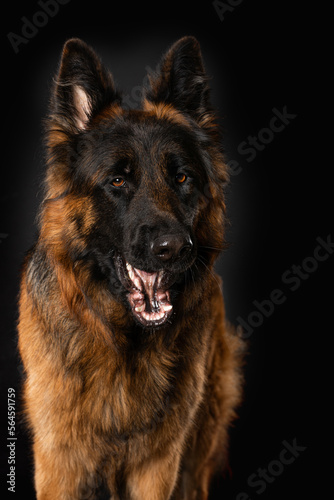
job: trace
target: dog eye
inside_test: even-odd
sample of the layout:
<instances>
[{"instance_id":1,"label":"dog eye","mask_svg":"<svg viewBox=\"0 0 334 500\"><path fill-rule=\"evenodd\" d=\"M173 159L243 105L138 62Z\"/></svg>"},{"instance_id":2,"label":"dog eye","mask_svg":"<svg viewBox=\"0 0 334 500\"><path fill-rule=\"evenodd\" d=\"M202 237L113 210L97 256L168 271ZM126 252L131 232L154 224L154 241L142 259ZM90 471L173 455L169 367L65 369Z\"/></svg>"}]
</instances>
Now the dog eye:
<instances>
[{"instance_id":1,"label":"dog eye","mask_svg":"<svg viewBox=\"0 0 334 500\"><path fill-rule=\"evenodd\" d=\"M177 183L181 184L185 182L187 178L187 176L183 173L178 173L175 177L175 178L177 182Z\"/></svg>"},{"instance_id":2,"label":"dog eye","mask_svg":"<svg viewBox=\"0 0 334 500\"><path fill-rule=\"evenodd\" d=\"M123 178L119 177L115 178L111 181L111 182L114 187L121 187L125 186L125 180Z\"/></svg>"}]
</instances>

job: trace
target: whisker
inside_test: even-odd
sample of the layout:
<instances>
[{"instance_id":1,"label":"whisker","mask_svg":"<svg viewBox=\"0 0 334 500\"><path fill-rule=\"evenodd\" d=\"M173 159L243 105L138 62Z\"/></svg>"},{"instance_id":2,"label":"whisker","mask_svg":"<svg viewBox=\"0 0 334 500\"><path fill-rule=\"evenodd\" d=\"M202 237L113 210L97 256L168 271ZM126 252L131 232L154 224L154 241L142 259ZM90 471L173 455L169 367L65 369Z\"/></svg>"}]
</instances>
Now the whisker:
<instances>
[{"instance_id":1,"label":"whisker","mask_svg":"<svg viewBox=\"0 0 334 500\"><path fill-rule=\"evenodd\" d=\"M199 245L198 248L202 249L206 249L219 251L223 251L227 249L227 245L226 247L222 246L224 247L216 247L203 245Z\"/></svg>"},{"instance_id":2,"label":"whisker","mask_svg":"<svg viewBox=\"0 0 334 500\"><path fill-rule=\"evenodd\" d=\"M192 280L194 287L195 285L195 281L194 277L193 270L194 269L190 268L190 273Z\"/></svg>"},{"instance_id":3,"label":"whisker","mask_svg":"<svg viewBox=\"0 0 334 500\"><path fill-rule=\"evenodd\" d=\"M213 277L220 288L220 284L217 277L213 271L208 266L203 259L199 256L197 258L205 267Z\"/></svg>"}]
</instances>

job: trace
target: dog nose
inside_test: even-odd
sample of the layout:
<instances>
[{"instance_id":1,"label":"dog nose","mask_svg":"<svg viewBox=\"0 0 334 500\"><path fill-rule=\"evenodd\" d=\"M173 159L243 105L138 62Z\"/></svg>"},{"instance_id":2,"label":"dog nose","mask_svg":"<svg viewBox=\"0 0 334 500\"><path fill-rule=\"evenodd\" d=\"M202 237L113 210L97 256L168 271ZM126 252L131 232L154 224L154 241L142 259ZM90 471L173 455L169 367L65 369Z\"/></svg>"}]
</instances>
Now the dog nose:
<instances>
[{"instance_id":1,"label":"dog nose","mask_svg":"<svg viewBox=\"0 0 334 500\"><path fill-rule=\"evenodd\" d=\"M189 255L193 247L193 243L190 236L186 236L179 234L169 234L156 238L151 244L151 251L155 257L157 257L163 262L179 260L184 258Z\"/></svg>"}]
</instances>

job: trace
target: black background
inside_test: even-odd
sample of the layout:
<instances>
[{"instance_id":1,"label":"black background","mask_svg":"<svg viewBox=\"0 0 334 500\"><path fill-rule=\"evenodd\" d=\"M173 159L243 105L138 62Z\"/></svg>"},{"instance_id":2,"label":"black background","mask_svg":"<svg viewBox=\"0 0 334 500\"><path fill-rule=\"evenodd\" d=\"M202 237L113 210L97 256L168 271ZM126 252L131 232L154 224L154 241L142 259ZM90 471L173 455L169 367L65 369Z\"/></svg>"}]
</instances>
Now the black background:
<instances>
[{"instance_id":1,"label":"black background","mask_svg":"<svg viewBox=\"0 0 334 500\"><path fill-rule=\"evenodd\" d=\"M31 454L27 435L17 416L16 469L16 494L6 492L7 456L7 387L20 391L20 368L16 348L17 296L20 264L26 251L33 243L36 230L34 221L41 196L40 184L43 176L42 121L47 111L49 92L64 41L73 36L81 38L94 47L134 105L138 104L138 86L144 81L147 67L154 68L163 52L182 35L195 35L200 42L207 70L211 78L213 102L219 113L227 159L238 161L240 173L232 176L227 192L228 213L231 224L227 236L230 246L216 266L222 276L228 317L236 325L241 317L245 321L257 309L254 302L268 300L273 289L279 289L286 299L258 323L249 338L244 402L231 434L230 459L232 475L214 485L211 499L277 499L304 498L314 487L313 498L325 498L320 492L327 477L322 470L327 458L317 445L326 445L327 434L322 433L328 409L323 395L325 355L330 349L331 320L325 320L332 306L332 287L325 285L334 257L318 262L311 259L320 237L325 241L333 230L330 220L331 179L325 179L331 168L321 155L332 144L325 137L327 127L317 113L323 110L327 116L327 103L323 96L327 75L321 24L326 14L312 4L308 9L305 2L257 1L244 0L226 12L222 21L211 1L137 3L70 0L25 44L20 44L16 55L7 37L9 31L21 35L24 15L29 21L41 8L36 1L17 1L6 7L2 39L4 50L2 80L2 135L6 135L2 146L0 251L1 277L1 400L0 445L2 498L33 499ZM285 109L295 116L249 163L237 147L250 136L256 136L270 124L274 108L281 112ZM306 449L260 492L246 481L260 468L267 469L279 456L284 444L294 442ZM285 272L291 277L293 265L310 266L296 288L281 279Z\"/></svg>"}]
</instances>

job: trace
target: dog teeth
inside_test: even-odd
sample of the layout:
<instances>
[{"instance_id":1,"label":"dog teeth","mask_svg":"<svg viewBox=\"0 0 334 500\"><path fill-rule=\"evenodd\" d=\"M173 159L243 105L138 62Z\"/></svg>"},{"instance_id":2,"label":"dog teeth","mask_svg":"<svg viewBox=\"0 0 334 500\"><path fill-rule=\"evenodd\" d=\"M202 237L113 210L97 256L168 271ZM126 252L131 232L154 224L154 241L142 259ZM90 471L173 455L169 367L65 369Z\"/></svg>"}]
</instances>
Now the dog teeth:
<instances>
[{"instance_id":1,"label":"dog teeth","mask_svg":"<svg viewBox=\"0 0 334 500\"><path fill-rule=\"evenodd\" d=\"M159 271L157 279L157 287L159 287L162 279L163 271Z\"/></svg>"},{"instance_id":2,"label":"dog teeth","mask_svg":"<svg viewBox=\"0 0 334 500\"><path fill-rule=\"evenodd\" d=\"M162 307L165 312L168 312L172 310L173 306L170 304L161 304Z\"/></svg>"},{"instance_id":3,"label":"dog teeth","mask_svg":"<svg viewBox=\"0 0 334 500\"><path fill-rule=\"evenodd\" d=\"M172 305L168 303L163 303L159 302L157 305L158 309L152 312L147 312L145 303L135 306L134 310L138 313L141 313L146 320L154 320L161 319L165 314L173 309Z\"/></svg>"},{"instance_id":4,"label":"dog teeth","mask_svg":"<svg viewBox=\"0 0 334 500\"><path fill-rule=\"evenodd\" d=\"M143 311L142 315L146 321L156 321L162 319L164 316L164 312L157 313L157 312L152 313L144 312Z\"/></svg>"},{"instance_id":5,"label":"dog teeth","mask_svg":"<svg viewBox=\"0 0 334 500\"><path fill-rule=\"evenodd\" d=\"M126 263L126 267L128 274L129 277L132 282L138 290L141 290L142 286L141 285L140 279L135 272L135 270L132 266L132 265L127 262Z\"/></svg>"},{"instance_id":6,"label":"dog teeth","mask_svg":"<svg viewBox=\"0 0 334 500\"><path fill-rule=\"evenodd\" d=\"M128 272L128 274L131 280L133 281L134 277L134 272L132 266L128 263L126 263L126 267Z\"/></svg>"},{"instance_id":7,"label":"dog teeth","mask_svg":"<svg viewBox=\"0 0 334 500\"><path fill-rule=\"evenodd\" d=\"M145 304L138 306L135 307L135 311L138 312L142 313L145 309Z\"/></svg>"},{"instance_id":8,"label":"dog teeth","mask_svg":"<svg viewBox=\"0 0 334 500\"><path fill-rule=\"evenodd\" d=\"M149 322L160 321L174 308L170 303L169 290L163 291L159 290L164 274L163 270L161 270L157 273L150 273L139 270L133 267L130 263L126 262L126 268L128 275L134 286L128 297L130 303L137 314L140 314L143 319ZM144 289L150 300L152 311L146 311L146 305L144 301ZM154 289L156 290L156 294L154 293Z\"/></svg>"}]
</instances>

